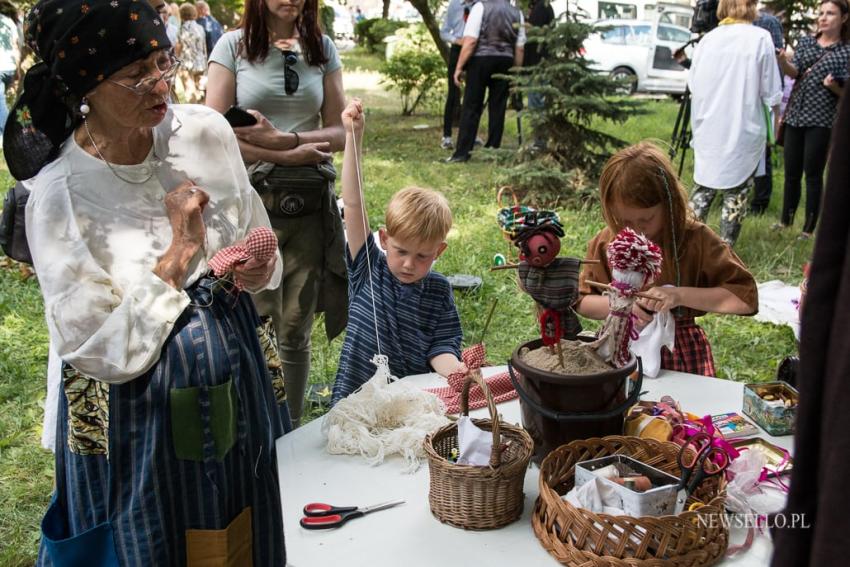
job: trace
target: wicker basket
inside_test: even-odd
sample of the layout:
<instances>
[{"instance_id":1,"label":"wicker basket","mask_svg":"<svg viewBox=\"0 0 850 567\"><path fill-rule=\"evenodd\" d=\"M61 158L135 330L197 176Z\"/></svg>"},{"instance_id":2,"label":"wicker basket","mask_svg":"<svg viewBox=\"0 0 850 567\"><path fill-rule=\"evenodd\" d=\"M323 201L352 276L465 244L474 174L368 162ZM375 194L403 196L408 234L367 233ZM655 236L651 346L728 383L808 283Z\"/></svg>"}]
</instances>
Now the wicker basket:
<instances>
[{"instance_id":1,"label":"wicker basket","mask_svg":"<svg viewBox=\"0 0 850 567\"><path fill-rule=\"evenodd\" d=\"M478 370L469 373L462 390L461 405L462 415L468 415L468 401L470 385L474 382L485 393L491 419L473 419L473 423L482 430L491 431L493 436L493 446L489 466L483 467L451 463L448 459L453 448L458 448L457 425L452 423L427 436L424 443L429 463L430 477L429 503L434 516L442 522L465 529L480 530L499 528L518 519L522 513L524 497L523 490L524 479L533 448L533 441L526 431L520 427L500 423L492 396Z\"/></svg>"},{"instance_id":2,"label":"wicker basket","mask_svg":"<svg viewBox=\"0 0 850 567\"><path fill-rule=\"evenodd\" d=\"M618 454L627 455L678 477L680 471L676 459L680 447L675 444L634 437L610 436L576 441L560 447L548 455L542 464L539 480L539 496L532 515L533 530L546 550L560 562L571 567L585 566L624 567L693 567L711 565L723 557L728 543L728 525L723 519L725 500L725 482L720 475L706 479L686 504L685 512L675 516L647 517L611 516L577 508L560 497L574 486L574 467L577 462ZM693 503L706 503L693 511L686 511Z\"/></svg>"}]
</instances>

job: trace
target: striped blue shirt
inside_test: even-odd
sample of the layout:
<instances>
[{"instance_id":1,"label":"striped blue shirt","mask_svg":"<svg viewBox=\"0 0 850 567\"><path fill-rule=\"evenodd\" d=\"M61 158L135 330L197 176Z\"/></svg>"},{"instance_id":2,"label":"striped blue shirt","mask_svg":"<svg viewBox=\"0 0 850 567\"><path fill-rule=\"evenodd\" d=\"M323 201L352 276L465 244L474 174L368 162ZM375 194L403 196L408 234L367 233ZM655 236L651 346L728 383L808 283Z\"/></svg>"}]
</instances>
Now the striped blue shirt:
<instances>
[{"instance_id":1,"label":"striped blue shirt","mask_svg":"<svg viewBox=\"0 0 850 567\"><path fill-rule=\"evenodd\" d=\"M346 260L348 271L349 302L348 323L332 397L332 404L350 394L373 376L377 367L370 360L378 352L366 255L368 251L372 271L381 348L381 353L388 356L391 373L397 377L430 372L429 360L440 354L452 353L459 357L462 337L462 330L451 287L445 276L432 271L421 280L411 284L403 284L390 272L385 256L370 233L365 244L353 260L346 246Z\"/></svg>"}]
</instances>

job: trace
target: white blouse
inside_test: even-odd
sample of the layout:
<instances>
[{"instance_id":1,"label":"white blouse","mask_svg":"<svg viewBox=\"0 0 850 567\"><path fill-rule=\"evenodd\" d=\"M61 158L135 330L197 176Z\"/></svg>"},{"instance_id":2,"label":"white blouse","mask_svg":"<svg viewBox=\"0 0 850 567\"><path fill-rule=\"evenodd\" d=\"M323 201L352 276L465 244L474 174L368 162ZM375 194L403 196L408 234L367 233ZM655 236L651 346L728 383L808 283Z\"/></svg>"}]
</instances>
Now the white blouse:
<instances>
[{"instance_id":1,"label":"white blouse","mask_svg":"<svg viewBox=\"0 0 850 567\"><path fill-rule=\"evenodd\" d=\"M719 26L704 36L697 46L689 73L688 82L692 95L692 108L691 121L693 132L694 164L694 181L703 186L718 189L738 187L754 174L767 142L767 127L765 110L779 104L783 93L773 44L769 32L751 24L738 23Z\"/></svg>"},{"instance_id":2,"label":"white blouse","mask_svg":"<svg viewBox=\"0 0 850 567\"><path fill-rule=\"evenodd\" d=\"M153 150L141 164L129 166L111 165L122 178L142 182L137 184L120 180L103 162L82 150L71 136L62 147L60 155L27 184L33 190L26 209L27 236L45 303L45 313L52 345L61 359L81 372L109 383L123 383L143 374L155 364L172 327L190 301L185 291L173 288L153 273L153 268L171 243L172 233L164 205L164 194L188 178L208 192L211 198L203 213L207 236L206 245L191 261L184 287L189 287L208 271L207 263L219 250L240 240L254 226L270 226L265 208L249 182L235 136L221 114L200 105L172 105L163 122L155 128ZM276 268L267 289L278 287L282 273L282 261L278 252Z\"/></svg>"}]
</instances>

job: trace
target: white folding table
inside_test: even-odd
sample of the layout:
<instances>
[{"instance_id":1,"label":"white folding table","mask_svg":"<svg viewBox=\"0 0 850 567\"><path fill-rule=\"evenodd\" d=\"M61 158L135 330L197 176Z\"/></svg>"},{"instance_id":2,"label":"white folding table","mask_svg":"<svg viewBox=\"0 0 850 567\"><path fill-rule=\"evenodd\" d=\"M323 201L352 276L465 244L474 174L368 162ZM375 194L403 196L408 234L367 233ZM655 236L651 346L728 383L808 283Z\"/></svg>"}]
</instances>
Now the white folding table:
<instances>
[{"instance_id":1,"label":"white folding table","mask_svg":"<svg viewBox=\"0 0 850 567\"><path fill-rule=\"evenodd\" d=\"M426 458L417 472L405 475L400 456L389 457L382 465L370 467L359 456L331 455L326 452L320 418L278 439L276 446L282 498L288 564L292 567L382 566L407 567L464 566L478 564L494 567L538 566L557 567L558 562L547 553L533 533L530 516L538 491L539 469L533 465L528 469L524 483L525 501L522 518L504 528L488 531L469 531L442 524L431 514L428 503L429 472ZM660 378L643 380L644 399L658 399L666 393L679 401L687 411L700 415L741 411L743 384L735 382L662 370ZM406 499L405 504L352 520L338 529L309 531L299 526L303 505L312 502L324 502L341 506L366 506L398 498ZM759 536L748 551L719 563L725 567L762 566L769 564L773 547L767 537ZM503 419L512 423L520 423L519 402L514 400L497 406ZM404 379L424 388L446 384L436 374L409 376ZM792 436L772 437L760 431L765 439L791 452L793 443ZM733 544L744 540L744 529L732 527L731 539ZM485 377L502 370L506 367L483 368ZM487 407L470 412L475 417L487 417Z\"/></svg>"}]
</instances>

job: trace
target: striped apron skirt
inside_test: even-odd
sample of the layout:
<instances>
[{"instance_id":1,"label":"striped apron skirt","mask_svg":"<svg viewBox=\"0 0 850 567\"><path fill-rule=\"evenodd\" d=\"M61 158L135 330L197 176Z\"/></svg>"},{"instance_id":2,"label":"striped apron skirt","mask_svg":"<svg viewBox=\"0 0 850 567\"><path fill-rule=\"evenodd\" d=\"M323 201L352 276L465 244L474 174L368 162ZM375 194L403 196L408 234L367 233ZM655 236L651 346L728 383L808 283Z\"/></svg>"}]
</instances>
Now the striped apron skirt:
<instances>
[{"instance_id":1,"label":"striped apron skirt","mask_svg":"<svg viewBox=\"0 0 850 567\"><path fill-rule=\"evenodd\" d=\"M222 565L268 567L286 565L281 506L274 440L284 433L285 400L281 408L277 402L258 337L260 322L249 295L225 292L211 277L204 277L187 291L192 301L176 323L156 365L145 374L126 383L109 385L82 375L66 365L57 426L56 483L54 496L43 521L38 566L67 567Z\"/></svg>"},{"instance_id":2,"label":"striped apron skirt","mask_svg":"<svg viewBox=\"0 0 850 567\"><path fill-rule=\"evenodd\" d=\"M673 352L663 346L661 351L662 357L661 368L676 371L714 377L716 373L711 346L703 329L697 325L692 317L675 317L676 326Z\"/></svg>"}]
</instances>

